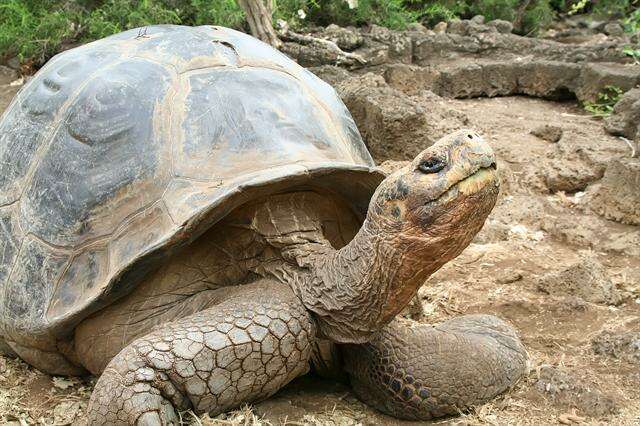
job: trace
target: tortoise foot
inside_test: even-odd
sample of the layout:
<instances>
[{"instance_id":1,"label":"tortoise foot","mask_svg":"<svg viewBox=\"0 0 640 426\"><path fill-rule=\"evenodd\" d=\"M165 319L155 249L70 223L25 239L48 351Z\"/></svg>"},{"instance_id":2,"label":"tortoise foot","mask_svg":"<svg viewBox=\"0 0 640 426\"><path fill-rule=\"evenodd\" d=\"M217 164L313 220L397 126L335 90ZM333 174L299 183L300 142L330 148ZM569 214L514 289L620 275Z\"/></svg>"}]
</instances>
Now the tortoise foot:
<instances>
[{"instance_id":1,"label":"tortoise foot","mask_svg":"<svg viewBox=\"0 0 640 426\"><path fill-rule=\"evenodd\" d=\"M315 328L308 313L289 289L282 285L260 283L247 285L233 297L216 306L172 323L167 324L127 346L111 361L98 381L88 408L89 424L122 424L159 425L178 424L178 411L191 410L199 414L207 412L215 415L234 408L243 403L255 401L270 396L294 378L308 371L311 344L315 336Z\"/></svg>"},{"instance_id":2,"label":"tortoise foot","mask_svg":"<svg viewBox=\"0 0 640 426\"><path fill-rule=\"evenodd\" d=\"M385 413L398 418L413 420L426 420L447 415L453 415L487 402L510 388L525 375L528 369L528 356L514 329L499 318L488 315L468 315L452 319L434 326L395 320L387 326L368 343L360 345L346 345L342 347L348 372L355 392L365 403Z\"/></svg>"}]
</instances>

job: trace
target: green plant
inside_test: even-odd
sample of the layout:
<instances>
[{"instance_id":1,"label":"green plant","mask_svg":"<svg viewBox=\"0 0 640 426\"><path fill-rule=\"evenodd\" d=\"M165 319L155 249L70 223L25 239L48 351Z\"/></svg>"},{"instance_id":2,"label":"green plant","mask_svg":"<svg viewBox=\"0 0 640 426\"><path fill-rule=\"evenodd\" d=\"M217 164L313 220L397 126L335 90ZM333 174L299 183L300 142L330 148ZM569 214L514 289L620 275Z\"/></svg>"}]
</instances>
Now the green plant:
<instances>
[{"instance_id":1,"label":"green plant","mask_svg":"<svg viewBox=\"0 0 640 426\"><path fill-rule=\"evenodd\" d=\"M588 5L589 1L587 0L580 0L575 3L573 3L569 6L569 10L567 12L568 15L572 15L581 13L585 10Z\"/></svg>"},{"instance_id":2,"label":"green plant","mask_svg":"<svg viewBox=\"0 0 640 426\"><path fill-rule=\"evenodd\" d=\"M156 1L150 0L142 0L138 2L127 0L108 0L102 5L91 12L86 20L86 31L83 38L92 40L105 37L124 30L159 23L174 24L178 24L182 21L176 11L168 8L164 5Z\"/></svg>"},{"instance_id":3,"label":"green plant","mask_svg":"<svg viewBox=\"0 0 640 426\"><path fill-rule=\"evenodd\" d=\"M628 56L629 56L633 59L635 64L640 65L640 49L635 49L632 47L626 47L623 49L623 53Z\"/></svg>"},{"instance_id":4,"label":"green plant","mask_svg":"<svg viewBox=\"0 0 640 426\"><path fill-rule=\"evenodd\" d=\"M480 0L469 2L468 12L470 16L478 14L485 16L486 20L500 19L509 21L513 23L515 32L525 35L535 34L550 23L554 17L554 13L549 0L533 0L529 1L517 0Z\"/></svg>"},{"instance_id":5,"label":"green plant","mask_svg":"<svg viewBox=\"0 0 640 426\"><path fill-rule=\"evenodd\" d=\"M417 21L419 14L410 8L406 0L359 0L353 9L346 0L277 0L274 16L278 19L283 19L290 23L299 23L300 19L298 11L304 12L306 22L321 25L337 24L343 26L353 25L358 26L369 24L375 24L394 29L404 29L410 23Z\"/></svg>"},{"instance_id":6,"label":"green plant","mask_svg":"<svg viewBox=\"0 0 640 426\"><path fill-rule=\"evenodd\" d=\"M184 5L179 11L182 21L191 25L220 25L238 29L242 28L245 18L244 12L235 0L191 0L190 4Z\"/></svg>"},{"instance_id":7,"label":"green plant","mask_svg":"<svg viewBox=\"0 0 640 426\"><path fill-rule=\"evenodd\" d=\"M77 35L79 28L76 22L79 12L73 8L62 10L59 2L45 2L21 0L0 0L0 59L17 55L22 62L42 62L59 50L63 43L71 40Z\"/></svg>"},{"instance_id":8,"label":"green plant","mask_svg":"<svg viewBox=\"0 0 640 426\"><path fill-rule=\"evenodd\" d=\"M585 110L591 113L596 117L601 118L609 116L612 112L615 105L621 97L623 90L616 86L609 85L605 86L604 90L598 94L595 102L587 101L584 102L584 106Z\"/></svg>"},{"instance_id":9,"label":"green plant","mask_svg":"<svg viewBox=\"0 0 640 426\"><path fill-rule=\"evenodd\" d=\"M418 11L418 16L421 21L431 26L443 21L449 21L459 17L459 11L457 11L455 7L451 7L440 3L435 3L431 4L425 5Z\"/></svg>"},{"instance_id":10,"label":"green plant","mask_svg":"<svg viewBox=\"0 0 640 426\"><path fill-rule=\"evenodd\" d=\"M623 21L623 26L625 31L632 34L640 33L640 8L639 8L629 14Z\"/></svg>"}]
</instances>

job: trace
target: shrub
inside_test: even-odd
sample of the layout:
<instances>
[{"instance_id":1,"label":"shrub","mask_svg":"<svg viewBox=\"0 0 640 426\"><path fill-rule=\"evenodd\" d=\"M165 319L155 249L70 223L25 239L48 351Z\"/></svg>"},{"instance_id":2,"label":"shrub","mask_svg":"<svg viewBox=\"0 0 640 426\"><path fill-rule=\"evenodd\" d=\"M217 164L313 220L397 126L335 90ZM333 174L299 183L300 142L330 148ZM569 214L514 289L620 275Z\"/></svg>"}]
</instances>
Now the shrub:
<instances>
[{"instance_id":1,"label":"shrub","mask_svg":"<svg viewBox=\"0 0 640 426\"><path fill-rule=\"evenodd\" d=\"M599 93L595 102L588 101L584 102L584 109L599 118L607 117L613 112L613 108L620 98L623 92L623 91L620 87L610 85L605 87L604 91Z\"/></svg>"},{"instance_id":2,"label":"shrub","mask_svg":"<svg viewBox=\"0 0 640 426\"><path fill-rule=\"evenodd\" d=\"M58 51L62 44L76 37L79 29L77 22L78 11L73 8L62 10L60 2L50 2L46 4L40 1L14 0L0 0L0 59L6 59L17 55L22 62L43 62Z\"/></svg>"},{"instance_id":3,"label":"shrub","mask_svg":"<svg viewBox=\"0 0 640 426\"><path fill-rule=\"evenodd\" d=\"M178 24L182 22L181 18L175 10L168 9L165 5L151 0L142 0L138 2L127 0L108 0L99 7L93 10L86 19L86 31L83 38L89 40L93 40L101 38L129 29L137 27L145 26L157 23Z\"/></svg>"},{"instance_id":4,"label":"shrub","mask_svg":"<svg viewBox=\"0 0 640 426\"><path fill-rule=\"evenodd\" d=\"M384 26L394 29L403 29L410 23L415 22L418 18L418 14L409 8L406 0L359 0L356 7L351 8L349 2L342 0L276 0L275 18L285 20L294 26L301 26L303 21L325 26L333 23L342 26L352 25L357 26L368 24L375 24ZM298 13L300 9L304 14L306 18L301 18Z\"/></svg>"}]
</instances>

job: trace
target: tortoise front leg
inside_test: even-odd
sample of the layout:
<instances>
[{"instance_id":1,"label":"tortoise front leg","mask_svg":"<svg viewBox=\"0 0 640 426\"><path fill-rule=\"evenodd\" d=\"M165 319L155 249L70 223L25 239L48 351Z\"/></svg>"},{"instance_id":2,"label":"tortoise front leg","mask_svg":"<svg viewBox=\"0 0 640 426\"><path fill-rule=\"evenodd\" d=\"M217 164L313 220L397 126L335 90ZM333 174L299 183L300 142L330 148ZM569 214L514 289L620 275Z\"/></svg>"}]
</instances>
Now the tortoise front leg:
<instances>
[{"instance_id":1,"label":"tortoise front leg","mask_svg":"<svg viewBox=\"0 0 640 426\"><path fill-rule=\"evenodd\" d=\"M197 413L217 414L239 406L242 402L250 402L269 397L294 378L307 372L312 342L315 338L315 327L306 309L288 287L277 283L261 281L257 283L230 289L233 295L216 306L172 323L167 324L127 346L111 361L98 381L90 401L88 410L89 424L126 424L153 425L178 424L177 411L191 409Z\"/></svg>"},{"instance_id":2,"label":"tortoise front leg","mask_svg":"<svg viewBox=\"0 0 640 426\"><path fill-rule=\"evenodd\" d=\"M455 414L486 402L512 387L527 372L528 356L514 329L499 318L487 315L468 315L449 320L434 326L409 322L396 319L375 336L369 343L358 345L345 345L341 347L345 358L345 367L350 377L355 392L365 403L385 413L398 418L414 420L424 420Z\"/></svg>"}]
</instances>

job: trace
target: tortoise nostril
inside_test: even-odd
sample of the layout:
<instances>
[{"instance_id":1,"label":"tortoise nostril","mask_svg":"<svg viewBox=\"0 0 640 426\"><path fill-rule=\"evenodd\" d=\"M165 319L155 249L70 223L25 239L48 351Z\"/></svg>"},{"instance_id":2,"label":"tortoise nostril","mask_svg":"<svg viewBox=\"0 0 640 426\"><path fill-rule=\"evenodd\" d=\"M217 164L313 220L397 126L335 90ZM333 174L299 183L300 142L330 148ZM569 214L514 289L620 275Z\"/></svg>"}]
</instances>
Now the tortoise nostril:
<instances>
[{"instance_id":1,"label":"tortoise nostril","mask_svg":"<svg viewBox=\"0 0 640 426\"><path fill-rule=\"evenodd\" d=\"M467 136L469 139L473 139L473 135L472 134L468 134Z\"/></svg>"}]
</instances>

